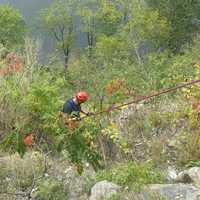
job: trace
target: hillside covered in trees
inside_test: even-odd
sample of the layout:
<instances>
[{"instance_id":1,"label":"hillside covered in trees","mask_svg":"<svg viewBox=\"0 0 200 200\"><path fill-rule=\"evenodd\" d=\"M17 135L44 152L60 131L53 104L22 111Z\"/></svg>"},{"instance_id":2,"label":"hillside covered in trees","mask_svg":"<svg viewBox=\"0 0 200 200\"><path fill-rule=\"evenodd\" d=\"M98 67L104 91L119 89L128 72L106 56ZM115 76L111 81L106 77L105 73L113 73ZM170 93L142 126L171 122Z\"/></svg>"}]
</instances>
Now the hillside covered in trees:
<instances>
[{"instance_id":1,"label":"hillside covered in trees","mask_svg":"<svg viewBox=\"0 0 200 200\"><path fill-rule=\"evenodd\" d=\"M200 79L200 0L86 0L82 1L74 0L55 0L52 4L38 12L34 20L34 26L30 27L26 24L22 13L10 5L0 5L0 169L0 200L19 200L24 199L47 200L141 200L178 199L178 195L182 195L179 199L188 200L197 200L200 191L198 187L200 182L200 126L200 87L199 83L150 99L113 109L117 106L181 84ZM81 106L86 112L99 113L89 116L81 115L81 120L77 121L76 127L69 128L64 125L61 112L64 102L75 95L79 91L86 91L89 95L89 100ZM48 62L40 63L40 56L44 54L41 39L33 36L33 30L40 30L43 34L47 34L54 43L54 52L46 56ZM80 33L87 43L86 47L77 46Z\"/></svg>"}]
</instances>

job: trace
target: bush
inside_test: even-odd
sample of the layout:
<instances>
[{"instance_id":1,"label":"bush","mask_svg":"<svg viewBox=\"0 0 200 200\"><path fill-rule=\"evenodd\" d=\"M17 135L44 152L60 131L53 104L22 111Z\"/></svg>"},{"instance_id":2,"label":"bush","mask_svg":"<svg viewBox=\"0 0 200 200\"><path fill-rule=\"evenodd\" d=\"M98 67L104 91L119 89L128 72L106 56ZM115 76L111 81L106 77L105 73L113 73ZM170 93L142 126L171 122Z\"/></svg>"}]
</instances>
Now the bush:
<instances>
[{"instance_id":1,"label":"bush","mask_svg":"<svg viewBox=\"0 0 200 200\"><path fill-rule=\"evenodd\" d=\"M22 160L17 154L15 154L11 156L6 156L2 158L2 162L0 164L2 174L0 173L1 188L0 189L3 192L11 192L20 190L27 191L32 187L35 178L37 180L38 177L41 177L45 169L45 158L38 152L34 152L30 153L27 153Z\"/></svg>"},{"instance_id":2,"label":"bush","mask_svg":"<svg viewBox=\"0 0 200 200\"><path fill-rule=\"evenodd\" d=\"M152 168L152 166L148 164L144 165L135 163L133 162L123 164L119 164L113 168L109 170L98 171L97 178L98 181L107 180L115 183L125 188L128 187L133 187L135 191L136 190L140 189L143 185L154 183L161 183L164 181L164 177L162 173L158 170Z\"/></svg>"},{"instance_id":3,"label":"bush","mask_svg":"<svg viewBox=\"0 0 200 200\"><path fill-rule=\"evenodd\" d=\"M35 200L67 200L67 193L64 189L62 182L59 181L55 179L49 178L41 181L38 186L38 190L35 195Z\"/></svg>"},{"instance_id":4,"label":"bush","mask_svg":"<svg viewBox=\"0 0 200 200\"><path fill-rule=\"evenodd\" d=\"M91 164L95 171L102 167L101 166L101 156L99 152L98 151L98 145L96 145L97 138L99 133L100 129L98 122L95 120L89 119L85 119L84 122L80 123L78 128L71 130L65 128L60 136L60 142L57 146L62 150L66 149L69 154L69 157L72 163L76 165L77 169L80 174L83 172L83 165L84 161L86 161Z\"/></svg>"}]
</instances>

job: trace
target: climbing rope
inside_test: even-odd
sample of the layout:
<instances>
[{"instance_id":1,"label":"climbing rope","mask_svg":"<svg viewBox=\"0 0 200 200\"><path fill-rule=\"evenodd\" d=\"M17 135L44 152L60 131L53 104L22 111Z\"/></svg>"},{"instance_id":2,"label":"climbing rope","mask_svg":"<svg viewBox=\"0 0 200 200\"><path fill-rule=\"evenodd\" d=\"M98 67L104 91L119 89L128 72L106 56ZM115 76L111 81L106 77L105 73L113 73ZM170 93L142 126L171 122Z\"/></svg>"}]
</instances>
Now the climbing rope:
<instances>
[{"instance_id":1,"label":"climbing rope","mask_svg":"<svg viewBox=\"0 0 200 200\"><path fill-rule=\"evenodd\" d=\"M197 83L200 83L200 80L192 80L192 81L185 83L182 84L171 88L164 89L158 92L154 93L150 95L141 97L126 103L121 104L116 106L112 106L104 110L94 113L93 115L87 116L82 117L82 119L93 116L96 116L104 113L108 113L114 110L119 109L122 107L137 103L138 103L144 100L151 99L151 98L159 96L163 94L175 91L179 89L184 88L188 86L190 86Z\"/></svg>"}]
</instances>

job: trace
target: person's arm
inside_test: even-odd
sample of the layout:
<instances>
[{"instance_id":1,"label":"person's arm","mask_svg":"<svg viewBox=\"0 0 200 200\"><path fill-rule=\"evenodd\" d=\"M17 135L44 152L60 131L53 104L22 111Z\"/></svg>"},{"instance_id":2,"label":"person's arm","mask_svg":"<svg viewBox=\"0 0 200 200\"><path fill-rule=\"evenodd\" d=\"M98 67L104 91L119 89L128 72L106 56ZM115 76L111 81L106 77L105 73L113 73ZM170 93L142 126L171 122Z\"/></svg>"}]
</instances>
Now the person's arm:
<instances>
[{"instance_id":1,"label":"person's arm","mask_svg":"<svg viewBox=\"0 0 200 200\"><path fill-rule=\"evenodd\" d=\"M86 112L81 109L81 111L80 112L88 116L93 115L95 114L91 112Z\"/></svg>"},{"instance_id":2,"label":"person's arm","mask_svg":"<svg viewBox=\"0 0 200 200\"><path fill-rule=\"evenodd\" d=\"M81 111L80 112L86 115L89 114L81 109Z\"/></svg>"}]
</instances>

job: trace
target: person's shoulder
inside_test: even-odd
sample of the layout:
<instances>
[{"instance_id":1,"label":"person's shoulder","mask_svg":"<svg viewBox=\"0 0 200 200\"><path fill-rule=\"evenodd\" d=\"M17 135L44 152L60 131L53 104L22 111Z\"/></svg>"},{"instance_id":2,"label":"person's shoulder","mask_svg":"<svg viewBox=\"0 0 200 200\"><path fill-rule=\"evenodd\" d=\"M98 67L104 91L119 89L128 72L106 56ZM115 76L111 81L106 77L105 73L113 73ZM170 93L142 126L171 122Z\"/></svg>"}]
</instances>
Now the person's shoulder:
<instances>
[{"instance_id":1,"label":"person's shoulder","mask_svg":"<svg viewBox=\"0 0 200 200\"><path fill-rule=\"evenodd\" d=\"M71 97L69 100L68 98L65 102L65 103L69 103L73 102L73 99Z\"/></svg>"}]
</instances>

